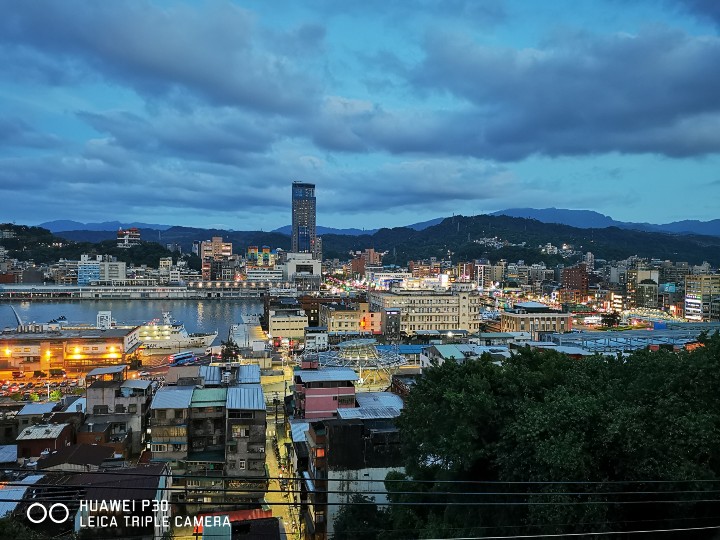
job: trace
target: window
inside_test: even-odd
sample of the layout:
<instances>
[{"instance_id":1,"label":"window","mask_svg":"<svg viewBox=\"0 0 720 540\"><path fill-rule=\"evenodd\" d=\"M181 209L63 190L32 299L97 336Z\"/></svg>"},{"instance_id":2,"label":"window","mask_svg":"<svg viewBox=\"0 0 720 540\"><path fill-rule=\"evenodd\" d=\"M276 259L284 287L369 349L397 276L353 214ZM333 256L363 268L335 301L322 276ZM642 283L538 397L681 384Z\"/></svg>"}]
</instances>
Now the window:
<instances>
[{"instance_id":1,"label":"window","mask_svg":"<svg viewBox=\"0 0 720 540\"><path fill-rule=\"evenodd\" d=\"M249 426L241 425L232 425L232 434L233 438L242 438L249 437L250 433Z\"/></svg>"},{"instance_id":2,"label":"window","mask_svg":"<svg viewBox=\"0 0 720 540\"><path fill-rule=\"evenodd\" d=\"M163 444L152 444L151 447L151 451L154 452L163 452L167 451L167 445Z\"/></svg>"},{"instance_id":3,"label":"window","mask_svg":"<svg viewBox=\"0 0 720 540\"><path fill-rule=\"evenodd\" d=\"M122 404L116 404L115 408L115 412L118 413L124 413L125 411L125 406Z\"/></svg>"},{"instance_id":4,"label":"window","mask_svg":"<svg viewBox=\"0 0 720 540\"><path fill-rule=\"evenodd\" d=\"M240 470L245 470L246 468L246 461L244 460L238 460L237 464L237 468Z\"/></svg>"},{"instance_id":5,"label":"window","mask_svg":"<svg viewBox=\"0 0 720 540\"><path fill-rule=\"evenodd\" d=\"M131 413L137 413L137 404L129 404L128 407L128 412Z\"/></svg>"},{"instance_id":6,"label":"window","mask_svg":"<svg viewBox=\"0 0 720 540\"><path fill-rule=\"evenodd\" d=\"M233 419L254 419L254 413L245 411L230 410L228 413L228 418Z\"/></svg>"},{"instance_id":7,"label":"window","mask_svg":"<svg viewBox=\"0 0 720 540\"><path fill-rule=\"evenodd\" d=\"M166 410L162 409L164 410L156 410L155 413L155 418L159 420L163 420L166 419Z\"/></svg>"}]
</instances>

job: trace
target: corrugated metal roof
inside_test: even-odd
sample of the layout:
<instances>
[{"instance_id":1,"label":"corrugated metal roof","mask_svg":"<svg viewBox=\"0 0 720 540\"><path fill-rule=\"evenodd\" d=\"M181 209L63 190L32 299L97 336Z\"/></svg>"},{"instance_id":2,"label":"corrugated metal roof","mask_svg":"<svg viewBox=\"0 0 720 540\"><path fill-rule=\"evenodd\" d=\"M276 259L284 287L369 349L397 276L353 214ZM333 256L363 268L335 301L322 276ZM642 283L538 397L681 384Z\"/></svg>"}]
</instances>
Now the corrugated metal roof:
<instances>
[{"instance_id":1,"label":"corrugated metal roof","mask_svg":"<svg viewBox=\"0 0 720 540\"><path fill-rule=\"evenodd\" d=\"M313 370L301 370L295 371L294 375L300 378L303 383L312 382L335 381L355 381L359 378L356 372L350 368L323 368L325 369Z\"/></svg>"},{"instance_id":2,"label":"corrugated metal roof","mask_svg":"<svg viewBox=\"0 0 720 540\"><path fill-rule=\"evenodd\" d=\"M194 365L196 366L170 366L165 377L166 384L171 385L175 385L180 378L194 378L198 377L201 366Z\"/></svg>"},{"instance_id":3,"label":"corrugated metal roof","mask_svg":"<svg viewBox=\"0 0 720 540\"><path fill-rule=\"evenodd\" d=\"M0 483L0 518L5 516L14 510L22 500L28 488L43 478L43 475L32 475L26 477L10 486L4 483Z\"/></svg>"},{"instance_id":4,"label":"corrugated metal roof","mask_svg":"<svg viewBox=\"0 0 720 540\"><path fill-rule=\"evenodd\" d=\"M18 415L40 415L48 413L53 411L58 404L57 400L52 402L38 403L29 403L24 406L18 413Z\"/></svg>"},{"instance_id":5,"label":"corrugated metal roof","mask_svg":"<svg viewBox=\"0 0 720 540\"><path fill-rule=\"evenodd\" d=\"M262 387L258 384L248 384L240 386L228 388L227 395L227 408L241 410L266 410L266 405Z\"/></svg>"},{"instance_id":6,"label":"corrugated metal roof","mask_svg":"<svg viewBox=\"0 0 720 540\"><path fill-rule=\"evenodd\" d=\"M88 372L86 376L96 376L110 374L114 374L123 372L129 366L122 364L124 365L119 365L113 366L96 368Z\"/></svg>"},{"instance_id":7,"label":"corrugated metal roof","mask_svg":"<svg viewBox=\"0 0 720 540\"><path fill-rule=\"evenodd\" d=\"M151 409L187 409L190 405L195 387L163 387L156 393L151 405Z\"/></svg>"},{"instance_id":8,"label":"corrugated metal roof","mask_svg":"<svg viewBox=\"0 0 720 540\"><path fill-rule=\"evenodd\" d=\"M57 438L65 427L70 425L66 423L61 424L38 424L33 426L29 426L26 428L18 435L16 440L30 440L53 439Z\"/></svg>"},{"instance_id":9,"label":"corrugated metal roof","mask_svg":"<svg viewBox=\"0 0 720 540\"><path fill-rule=\"evenodd\" d=\"M17 445L0 445L0 463L8 463L17 461Z\"/></svg>"},{"instance_id":10,"label":"corrugated metal roof","mask_svg":"<svg viewBox=\"0 0 720 540\"><path fill-rule=\"evenodd\" d=\"M191 407L214 407L218 406L225 407L227 398L227 388L197 388L193 393L191 403Z\"/></svg>"},{"instance_id":11,"label":"corrugated metal roof","mask_svg":"<svg viewBox=\"0 0 720 540\"><path fill-rule=\"evenodd\" d=\"M221 384L221 370L219 366L203 365L199 367L199 375L204 381L204 385L217 385Z\"/></svg>"},{"instance_id":12,"label":"corrugated metal roof","mask_svg":"<svg viewBox=\"0 0 720 540\"><path fill-rule=\"evenodd\" d=\"M443 359L449 359L454 358L458 360L462 360L466 357L459 348L455 345L435 345L434 347Z\"/></svg>"},{"instance_id":13,"label":"corrugated metal roof","mask_svg":"<svg viewBox=\"0 0 720 540\"><path fill-rule=\"evenodd\" d=\"M390 407L400 410L405 406L401 397L391 392L357 392L355 397L359 407L368 408Z\"/></svg>"},{"instance_id":14,"label":"corrugated metal roof","mask_svg":"<svg viewBox=\"0 0 720 540\"><path fill-rule=\"evenodd\" d=\"M397 350L398 353L402 355L419 354L425 349L429 347L429 345L400 345L396 347L392 345L377 345L376 348L379 352L394 352Z\"/></svg>"},{"instance_id":15,"label":"corrugated metal roof","mask_svg":"<svg viewBox=\"0 0 720 540\"><path fill-rule=\"evenodd\" d=\"M146 389L152 385L152 381L139 379L130 379L123 382L120 387L123 388Z\"/></svg>"},{"instance_id":16,"label":"corrugated metal roof","mask_svg":"<svg viewBox=\"0 0 720 540\"><path fill-rule=\"evenodd\" d=\"M63 412L86 412L87 401L86 398L78 398L70 403L64 408Z\"/></svg>"},{"instance_id":17,"label":"corrugated metal roof","mask_svg":"<svg viewBox=\"0 0 720 540\"><path fill-rule=\"evenodd\" d=\"M307 440L307 432L309 428L309 422L297 420L290 420L290 424L293 442L303 442Z\"/></svg>"},{"instance_id":18,"label":"corrugated metal roof","mask_svg":"<svg viewBox=\"0 0 720 540\"><path fill-rule=\"evenodd\" d=\"M386 419L395 418L400 415L400 410L392 407L386 407L368 408L361 407L357 408L338 408L338 417L342 419Z\"/></svg>"},{"instance_id":19,"label":"corrugated metal roof","mask_svg":"<svg viewBox=\"0 0 720 540\"><path fill-rule=\"evenodd\" d=\"M259 384L261 379L260 370L260 366L257 364L248 364L246 365L241 365L238 367L237 378L237 382L240 384Z\"/></svg>"}]
</instances>

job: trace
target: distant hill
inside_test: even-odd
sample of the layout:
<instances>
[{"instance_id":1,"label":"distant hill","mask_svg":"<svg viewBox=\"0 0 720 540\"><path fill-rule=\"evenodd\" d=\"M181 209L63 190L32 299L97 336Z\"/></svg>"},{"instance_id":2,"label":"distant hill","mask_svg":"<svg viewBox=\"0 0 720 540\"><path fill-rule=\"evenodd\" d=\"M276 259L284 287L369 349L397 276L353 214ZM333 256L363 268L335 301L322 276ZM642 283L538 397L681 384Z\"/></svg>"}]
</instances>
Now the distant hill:
<instances>
[{"instance_id":1,"label":"distant hill","mask_svg":"<svg viewBox=\"0 0 720 540\"><path fill-rule=\"evenodd\" d=\"M456 261L488 258L493 261L504 259L514 261L522 259L528 264L542 261L550 265L574 262L541 253L538 246L548 243L556 245L569 244L577 251L594 253L597 259L618 260L634 255L700 264L705 260L716 266L720 265L720 237L638 230L616 227L585 228L501 215L479 215L470 217L454 216L419 230L408 227L384 228L375 232L357 235L323 234L323 251L326 258L347 259L349 252L370 248L386 253L383 263L405 265L407 261L432 257L443 258L450 256ZM184 227L171 227L165 230L141 229L141 238L148 243L177 243L188 253L193 242L219 236L233 243L235 253L241 253L249 246L267 246L289 250L290 236L278 232L248 231L233 231ZM58 256L76 258L92 246L77 244L63 248L62 254L51 247L56 241L46 229L24 227L15 229L22 232L25 238L3 240L2 244L20 258L41 261L57 260ZM67 231L54 235L76 242L112 241L96 249L112 250L114 231ZM478 241L483 238L498 238L508 244L497 250ZM154 259L160 252L141 254ZM681 222L675 226L682 228L689 225Z\"/></svg>"},{"instance_id":2,"label":"distant hill","mask_svg":"<svg viewBox=\"0 0 720 540\"><path fill-rule=\"evenodd\" d=\"M322 236L332 234L353 236L370 235L374 234L380 229L360 229L354 228L340 229L321 226L317 226L316 229L317 235ZM443 221L444 218L436 218L434 219L405 226L406 227L415 230L422 230L433 225L435 225ZM276 232L290 236L292 232L292 225L286 225L273 231Z\"/></svg>"},{"instance_id":3,"label":"distant hill","mask_svg":"<svg viewBox=\"0 0 720 540\"><path fill-rule=\"evenodd\" d=\"M113 221L94 223L84 223L71 220L55 220L39 224L39 227L45 228L54 233L68 231L116 231L121 228L128 228L132 227L159 230L165 230L171 227L170 225L152 224L137 222L124 223L117 221Z\"/></svg>"},{"instance_id":4,"label":"distant hill","mask_svg":"<svg viewBox=\"0 0 720 540\"><path fill-rule=\"evenodd\" d=\"M494 212L490 215L535 219L544 223L554 223L567 225L579 228L598 228L615 227L626 229L649 231L720 236L720 218L705 222L697 220L686 220L662 224L617 221L610 217L594 211L586 210L575 210L551 208L542 209L524 208L513 208Z\"/></svg>"},{"instance_id":5,"label":"distant hill","mask_svg":"<svg viewBox=\"0 0 720 540\"><path fill-rule=\"evenodd\" d=\"M327 234L334 234L356 236L366 234L373 234L378 229L366 230L354 228L340 229L321 226L316 226L316 234L320 236ZM286 225L272 231L273 232L283 234L289 236L292 234L292 225Z\"/></svg>"}]
</instances>

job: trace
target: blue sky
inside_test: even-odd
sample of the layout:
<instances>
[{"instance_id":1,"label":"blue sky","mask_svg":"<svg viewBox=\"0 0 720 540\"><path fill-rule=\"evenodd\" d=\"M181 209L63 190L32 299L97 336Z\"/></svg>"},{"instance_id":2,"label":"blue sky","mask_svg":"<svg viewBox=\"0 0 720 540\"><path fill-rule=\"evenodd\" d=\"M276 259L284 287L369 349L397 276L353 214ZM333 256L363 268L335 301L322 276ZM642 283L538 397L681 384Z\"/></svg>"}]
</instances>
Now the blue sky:
<instances>
[{"instance_id":1,"label":"blue sky","mask_svg":"<svg viewBox=\"0 0 720 540\"><path fill-rule=\"evenodd\" d=\"M682 219L715 219L720 198L720 2L709 0L462 0L266 1L118 2L0 0L0 201L3 221L32 224L54 219L138 221L243 230L277 228L290 222L290 183L295 180L317 183L318 224L335 227L397 226L453 214L472 215L515 207L592 209L626 221L667 222Z\"/></svg>"}]
</instances>

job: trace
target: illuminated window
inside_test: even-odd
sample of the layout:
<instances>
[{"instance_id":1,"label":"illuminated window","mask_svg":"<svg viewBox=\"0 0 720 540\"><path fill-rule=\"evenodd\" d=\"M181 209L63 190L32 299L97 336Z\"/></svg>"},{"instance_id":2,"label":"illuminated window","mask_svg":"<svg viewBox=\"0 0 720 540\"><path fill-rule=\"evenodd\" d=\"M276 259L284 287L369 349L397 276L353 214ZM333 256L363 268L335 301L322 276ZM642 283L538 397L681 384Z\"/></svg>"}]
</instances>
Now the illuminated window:
<instances>
[{"instance_id":1,"label":"illuminated window","mask_svg":"<svg viewBox=\"0 0 720 540\"><path fill-rule=\"evenodd\" d=\"M316 451L316 458L324 458L325 456L325 449L323 448L317 448Z\"/></svg>"}]
</instances>

